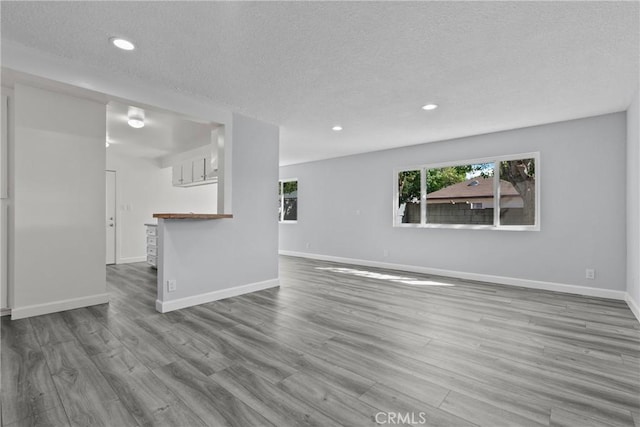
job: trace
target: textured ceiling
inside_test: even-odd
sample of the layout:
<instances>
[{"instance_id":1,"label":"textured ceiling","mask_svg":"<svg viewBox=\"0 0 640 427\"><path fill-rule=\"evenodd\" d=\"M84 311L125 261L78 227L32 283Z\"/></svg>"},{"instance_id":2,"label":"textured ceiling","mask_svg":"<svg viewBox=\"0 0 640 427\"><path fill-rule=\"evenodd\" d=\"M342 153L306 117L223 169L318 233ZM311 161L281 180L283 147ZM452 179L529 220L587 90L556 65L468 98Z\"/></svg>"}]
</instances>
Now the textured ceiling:
<instances>
[{"instance_id":1,"label":"textured ceiling","mask_svg":"<svg viewBox=\"0 0 640 427\"><path fill-rule=\"evenodd\" d=\"M205 2L1 2L1 37L54 55L211 100L237 111L281 126L281 165L420 143L625 110L639 82L639 2ZM114 35L130 38L139 47L133 52L121 52L109 46L107 40ZM428 101L438 103L441 108L428 113L419 108ZM345 131L331 132L332 125L340 123Z\"/></svg>"}]
</instances>

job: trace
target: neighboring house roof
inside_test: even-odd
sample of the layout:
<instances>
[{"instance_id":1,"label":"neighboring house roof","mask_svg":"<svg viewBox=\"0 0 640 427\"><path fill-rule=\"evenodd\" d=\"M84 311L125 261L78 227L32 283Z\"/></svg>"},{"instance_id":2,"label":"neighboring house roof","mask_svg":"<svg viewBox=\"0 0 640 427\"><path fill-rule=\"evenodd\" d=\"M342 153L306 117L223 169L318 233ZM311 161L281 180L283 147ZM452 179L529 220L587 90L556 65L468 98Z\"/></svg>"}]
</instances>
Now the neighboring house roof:
<instances>
[{"instance_id":1,"label":"neighboring house roof","mask_svg":"<svg viewBox=\"0 0 640 427\"><path fill-rule=\"evenodd\" d=\"M433 199L448 199L489 198L493 197L493 177L485 178L479 176L462 182L445 187L432 193L428 193L428 198ZM500 180L500 194L503 196L519 196L519 194L510 182L504 180Z\"/></svg>"}]
</instances>

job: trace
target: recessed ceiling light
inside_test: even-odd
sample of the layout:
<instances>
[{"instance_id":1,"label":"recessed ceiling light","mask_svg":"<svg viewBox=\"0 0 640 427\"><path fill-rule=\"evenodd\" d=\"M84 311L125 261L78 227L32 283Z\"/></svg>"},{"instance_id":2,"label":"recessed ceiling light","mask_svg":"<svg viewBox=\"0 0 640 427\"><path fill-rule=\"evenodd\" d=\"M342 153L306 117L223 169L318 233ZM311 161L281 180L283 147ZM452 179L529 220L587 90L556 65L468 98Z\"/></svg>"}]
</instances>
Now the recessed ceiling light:
<instances>
[{"instance_id":1,"label":"recessed ceiling light","mask_svg":"<svg viewBox=\"0 0 640 427\"><path fill-rule=\"evenodd\" d=\"M426 111L433 110L434 110L439 107L437 106L439 105L431 103L423 106L422 107L423 110L428 110Z\"/></svg>"},{"instance_id":2,"label":"recessed ceiling light","mask_svg":"<svg viewBox=\"0 0 640 427\"><path fill-rule=\"evenodd\" d=\"M338 131L342 131L343 130L342 126L338 125L332 127L332 130L338 132Z\"/></svg>"},{"instance_id":3,"label":"recessed ceiling light","mask_svg":"<svg viewBox=\"0 0 640 427\"><path fill-rule=\"evenodd\" d=\"M135 49L135 45L131 42L125 39L116 37L113 37L109 39L112 44L120 49L130 51Z\"/></svg>"}]
</instances>

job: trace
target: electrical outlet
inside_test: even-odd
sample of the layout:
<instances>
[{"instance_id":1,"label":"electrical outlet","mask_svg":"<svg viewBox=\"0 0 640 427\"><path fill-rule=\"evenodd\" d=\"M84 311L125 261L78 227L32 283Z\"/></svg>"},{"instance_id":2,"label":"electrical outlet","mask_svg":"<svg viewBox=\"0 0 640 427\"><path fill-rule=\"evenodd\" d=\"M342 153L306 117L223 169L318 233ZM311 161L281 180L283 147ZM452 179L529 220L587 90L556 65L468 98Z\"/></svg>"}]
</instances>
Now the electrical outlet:
<instances>
[{"instance_id":1,"label":"electrical outlet","mask_svg":"<svg viewBox=\"0 0 640 427\"><path fill-rule=\"evenodd\" d=\"M175 279L173 280L167 280L167 284L168 292L171 292L176 291L177 287L177 284Z\"/></svg>"},{"instance_id":2,"label":"electrical outlet","mask_svg":"<svg viewBox=\"0 0 640 427\"><path fill-rule=\"evenodd\" d=\"M306 248L309 249L311 245L310 244L308 241L306 244Z\"/></svg>"},{"instance_id":3,"label":"electrical outlet","mask_svg":"<svg viewBox=\"0 0 640 427\"><path fill-rule=\"evenodd\" d=\"M591 280L595 279L595 269L586 269L585 274L586 279L590 279Z\"/></svg>"},{"instance_id":4,"label":"electrical outlet","mask_svg":"<svg viewBox=\"0 0 640 427\"><path fill-rule=\"evenodd\" d=\"M384 249L383 252L383 257L388 257L389 253L389 250L388 249Z\"/></svg>"}]
</instances>

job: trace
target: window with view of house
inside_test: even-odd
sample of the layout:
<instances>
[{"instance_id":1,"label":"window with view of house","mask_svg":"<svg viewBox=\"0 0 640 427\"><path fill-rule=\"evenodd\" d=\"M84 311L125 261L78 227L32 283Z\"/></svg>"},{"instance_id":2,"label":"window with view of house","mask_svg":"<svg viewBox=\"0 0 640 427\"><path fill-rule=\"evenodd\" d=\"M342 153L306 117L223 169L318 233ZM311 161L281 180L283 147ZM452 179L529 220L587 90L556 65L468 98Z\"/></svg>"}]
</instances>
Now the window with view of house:
<instances>
[{"instance_id":1,"label":"window with view of house","mask_svg":"<svg viewBox=\"0 0 640 427\"><path fill-rule=\"evenodd\" d=\"M297 221L298 191L298 183L297 179L279 180L279 222L293 222Z\"/></svg>"},{"instance_id":2,"label":"window with view of house","mask_svg":"<svg viewBox=\"0 0 640 427\"><path fill-rule=\"evenodd\" d=\"M506 156L440 165L428 165L397 171L397 182L395 202L395 216L394 225L399 226L412 226L486 229L491 228L529 230L539 230L539 183L537 173L539 169L538 152L524 155Z\"/></svg>"}]
</instances>

